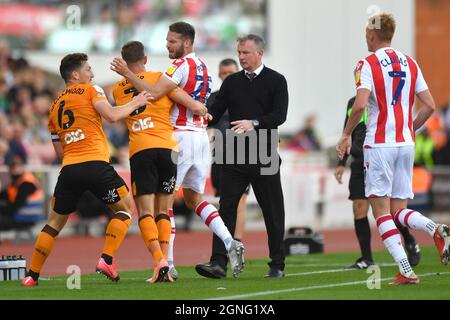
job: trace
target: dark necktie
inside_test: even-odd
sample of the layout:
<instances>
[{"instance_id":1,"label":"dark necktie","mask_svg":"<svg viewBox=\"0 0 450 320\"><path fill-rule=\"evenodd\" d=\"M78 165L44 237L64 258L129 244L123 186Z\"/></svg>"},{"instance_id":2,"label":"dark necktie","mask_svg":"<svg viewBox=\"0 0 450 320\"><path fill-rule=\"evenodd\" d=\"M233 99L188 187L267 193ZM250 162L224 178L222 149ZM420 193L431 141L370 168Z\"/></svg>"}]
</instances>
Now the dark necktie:
<instances>
[{"instance_id":1,"label":"dark necktie","mask_svg":"<svg viewBox=\"0 0 450 320\"><path fill-rule=\"evenodd\" d=\"M256 73L247 73L247 76L251 82L256 76Z\"/></svg>"}]
</instances>

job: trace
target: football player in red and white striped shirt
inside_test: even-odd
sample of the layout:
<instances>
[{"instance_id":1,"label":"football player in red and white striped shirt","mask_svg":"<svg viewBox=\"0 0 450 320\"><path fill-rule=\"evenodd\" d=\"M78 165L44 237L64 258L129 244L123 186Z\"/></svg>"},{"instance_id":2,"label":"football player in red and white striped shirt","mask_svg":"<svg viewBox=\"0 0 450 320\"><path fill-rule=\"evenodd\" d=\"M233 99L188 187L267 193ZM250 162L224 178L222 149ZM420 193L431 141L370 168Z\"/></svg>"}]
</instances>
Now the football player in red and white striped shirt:
<instances>
[{"instance_id":1,"label":"football player in red and white striped shirt","mask_svg":"<svg viewBox=\"0 0 450 320\"><path fill-rule=\"evenodd\" d=\"M424 124L434 111L435 104L417 62L408 56L390 46L395 30L395 21L392 15L383 13L370 18L366 30L366 38L368 50L373 53L357 64L356 82L357 96L348 122L336 148L341 159L345 153L349 153L351 145L351 133L361 117L367 104L369 109L366 136L364 144L365 194L369 198L381 237L387 249L399 266L400 271L396 279L392 284L402 284L419 283L419 279L413 271L408 261L396 224L427 232L434 238L442 264L449 264L450 237L448 225L439 225L417 212L406 208L407 200L413 198L412 185L412 178L414 159L414 132ZM412 110L415 96L423 103L414 120Z\"/></svg>"},{"instance_id":2,"label":"football player in red and white striped shirt","mask_svg":"<svg viewBox=\"0 0 450 320\"><path fill-rule=\"evenodd\" d=\"M222 240L229 255L233 276L238 276L243 270L244 256L244 246L240 241L234 240L215 207L203 199L203 195L209 168L209 161L210 153L208 136L206 132L207 120L202 116L192 111L183 104L178 102L171 110L171 122L175 129L174 134L179 143L180 151L177 166L176 192L182 186L184 199L188 207L195 211L208 227ZM193 46L195 35L195 29L190 24L183 22L177 22L170 25L166 40L170 59L175 59L164 74L155 85L150 85L129 71L125 63L117 57L112 64L112 69L128 79L138 91L149 90L150 94L156 99L177 87L181 88L197 102L205 105L211 91L211 80L205 63L196 56L193 50ZM173 243L175 235L175 222L173 216L173 210L169 209L168 213L172 224L172 233L170 242L168 247L162 244L161 248L167 257L171 277L176 279L177 275L173 262ZM171 208L174 199L169 206Z\"/></svg>"}]
</instances>

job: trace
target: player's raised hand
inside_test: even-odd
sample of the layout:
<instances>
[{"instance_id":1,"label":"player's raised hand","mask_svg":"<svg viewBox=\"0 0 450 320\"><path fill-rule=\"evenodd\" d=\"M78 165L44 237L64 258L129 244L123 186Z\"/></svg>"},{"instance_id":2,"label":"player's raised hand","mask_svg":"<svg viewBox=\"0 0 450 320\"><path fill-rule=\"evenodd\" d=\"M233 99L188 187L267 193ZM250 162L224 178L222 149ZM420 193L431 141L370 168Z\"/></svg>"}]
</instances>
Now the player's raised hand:
<instances>
[{"instance_id":1,"label":"player's raised hand","mask_svg":"<svg viewBox=\"0 0 450 320\"><path fill-rule=\"evenodd\" d=\"M206 114L205 116L204 116L207 121L209 121L213 120L213 116L211 114L207 113Z\"/></svg>"},{"instance_id":2,"label":"player's raised hand","mask_svg":"<svg viewBox=\"0 0 450 320\"><path fill-rule=\"evenodd\" d=\"M196 115L205 116L207 114L208 110L204 104L198 101L195 101L196 110L195 108L194 112Z\"/></svg>"},{"instance_id":3,"label":"player's raised hand","mask_svg":"<svg viewBox=\"0 0 450 320\"><path fill-rule=\"evenodd\" d=\"M343 134L340 139L336 147L336 151L337 149L339 159L341 160L343 159L345 154L349 154L350 152L352 142L351 137L351 135L349 135Z\"/></svg>"},{"instance_id":4,"label":"player's raised hand","mask_svg":"<svg viewBox=\"0 0 450 320\"><path fill-rule=\"evenodd\" d=\"M125 60L119 57L116 57L110 64L110 69L114 71L120 75L125 76L130 71Z\"/></svg>"},{"instance_id":5,"label":"player's raised hand","mask_svg":"<svg viewBox=\"0 0 450 320\"><path fill-rule=\"evenodd\" d=\"M151 103L152 100L154 100L154 98L151 94L146 91L143 91L139 93L140 94L136 96L132 99L137 103L138 106L143 106Z\"/></svg>"}]
</instances>

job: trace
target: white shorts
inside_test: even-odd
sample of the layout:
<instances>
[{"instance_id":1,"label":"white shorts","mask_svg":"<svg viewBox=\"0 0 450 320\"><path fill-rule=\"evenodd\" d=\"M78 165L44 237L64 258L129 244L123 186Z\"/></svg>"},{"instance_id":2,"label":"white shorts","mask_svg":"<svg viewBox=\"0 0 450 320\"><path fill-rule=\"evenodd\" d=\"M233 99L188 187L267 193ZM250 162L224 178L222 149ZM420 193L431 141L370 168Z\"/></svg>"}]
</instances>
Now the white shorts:
<instances>
[{"instance_id":1,"label":"white shorts","mask_svg":"<svg viewBox=\"0 0 450 320\"><path fill-rule=\"evenodd\" d=\"M206 131L183 131L175 131L174 134L179 143L179 154L177 168L177 176L175 189L178 190L180 187L192 190L200 194L204 193L210 160L210 145L208 136Z\"/></svg>"},{"instance_id":2,"label":"white shorts","mask_svg":"<svg viewBox=\"0 0 450 320\"><path fill-rule=\"evenodd\" d=\"M386 147L370 148L364 149L365 188L365 194L367 198L387 196L391 198L404 199L413 199L414 195L412 191L412 180L414 160L414 146L403 146L399 147Z\"/></svg>"}]
</instances>

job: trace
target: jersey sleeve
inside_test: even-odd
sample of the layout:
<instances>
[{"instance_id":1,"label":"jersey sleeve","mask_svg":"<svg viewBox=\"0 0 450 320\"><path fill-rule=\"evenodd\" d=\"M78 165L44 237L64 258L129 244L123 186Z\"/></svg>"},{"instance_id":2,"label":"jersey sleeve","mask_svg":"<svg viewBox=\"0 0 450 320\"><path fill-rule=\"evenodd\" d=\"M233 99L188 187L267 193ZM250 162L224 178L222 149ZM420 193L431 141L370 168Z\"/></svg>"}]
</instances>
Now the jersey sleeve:
<instances>
[{"instance_id":1,"label":"jersey sleeve","mask_svg":"<svg viewBox=\"0 0 450 320\"><path fill-rule=\"evenodd\" d=\"M364 60L360 60L357 65L355 71L355 80L356 88L357 90L362 89L367 89L371 91L372 89L372 77L371 70L367 61Z\"/></svg>"},{"instance_id":2,"label":"jersey sleeve","mask_svg":"<svg viewBox=\"0 0 450 320\"><path fill-rule=\"evenodd\" d=\"M415 85L415 94L428 90L428 86L425 80L421 70L419 66L417 64L417 77Z\"/></svg>"},{"instance_id":3,"label":"jersey sleeve","mask_svg":"<svg viewBox=\"0 0 450 320\"><path fill-rule=\"evenodd\" d=\"M106 95L104 91L100 86L96 85L91 85L93 86L88 87L88 91L89 97L92 103L94 103L97 101L103 100L107 100Z\"/></svg>"},{"instance_id":4,"label":"jersey sleeve","mask_svg":"<svg viewBox=\"0 0 450 320\"><path fill-rule=\"evenodd\" d=\"M173 96L181 89L179 87L175 87L175 88L168 92L167 95L172 101L173 99L172 100ZM158 79L159 79L164 75L160 72L158 72L157 75L158 75Z\"/></svg>"},{"instance_id":5,"label":"jersey sleeve","mask_svg":"<svg viewBox=\"0 0 450 320\"><path fill-rule=\"evenodd\" d=\"M187 63L185 59L178 59L173 61L164 74L164 76L173 81L176 85L180 85L180 84L187 75L188 70L187 69Z\"/></svg>"},{"instance_id":6,"label":"jersey sleeve","mask_svg":"<svg viewBox=\"0 0 450 320\"><path fill-rule=\"evenodd\" d=\"M55 126L52 120L52 117L49 117L48 126L48 130L50 131L51 137L52 142L56 142L60 141L60 138L58 134Z\"/></svg>"}]
</instances>

